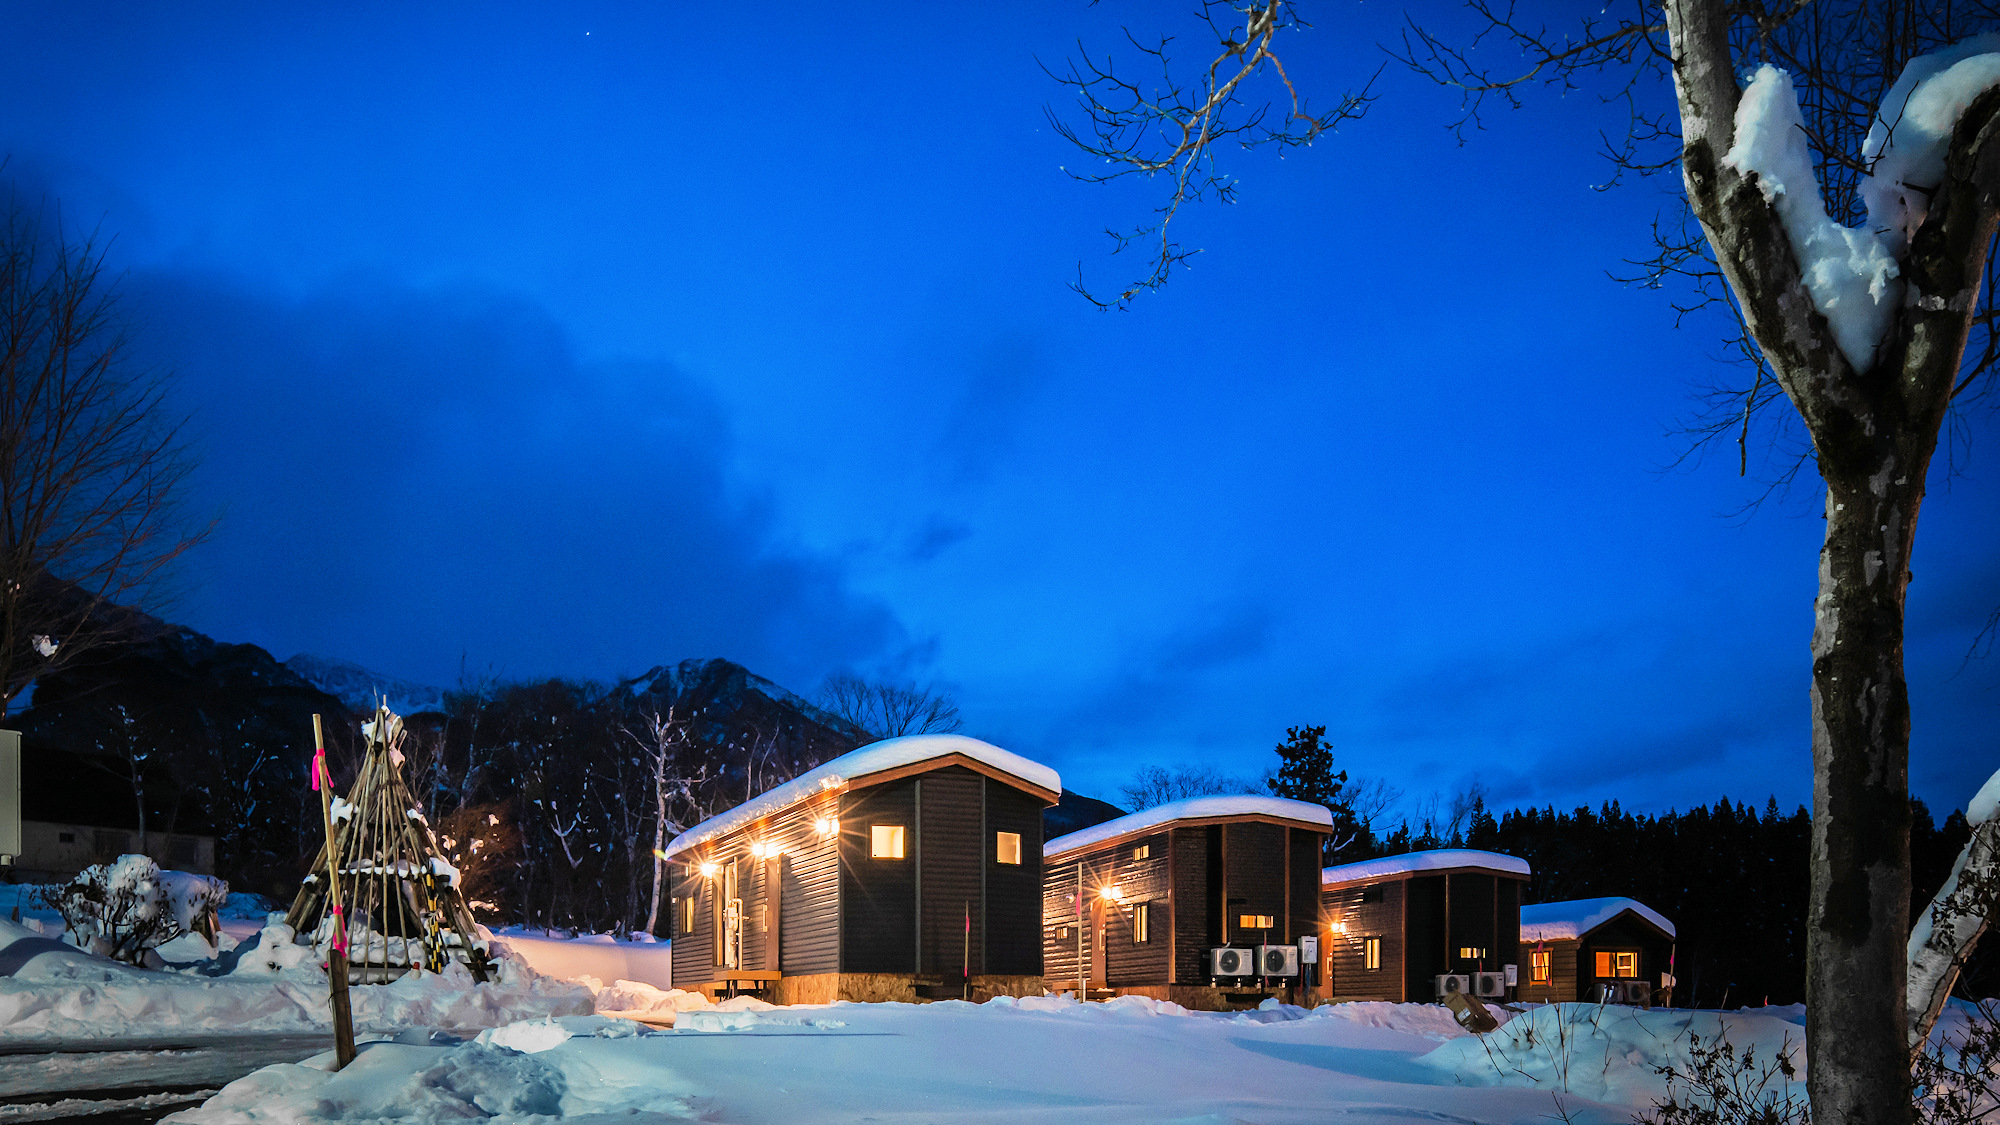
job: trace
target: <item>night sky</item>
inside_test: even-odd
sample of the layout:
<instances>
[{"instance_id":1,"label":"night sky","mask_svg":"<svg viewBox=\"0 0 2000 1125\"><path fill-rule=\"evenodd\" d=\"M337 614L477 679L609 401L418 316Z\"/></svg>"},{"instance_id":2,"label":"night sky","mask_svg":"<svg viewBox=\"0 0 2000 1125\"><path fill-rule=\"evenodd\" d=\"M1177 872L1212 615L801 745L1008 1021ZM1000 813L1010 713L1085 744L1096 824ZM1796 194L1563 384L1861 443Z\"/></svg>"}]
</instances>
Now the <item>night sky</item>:
<instances>
[{"instance_id":1,"label":"night sky","mask_svg":"<svg viewBox=\"0 0 2000 1125\"><path fill-rule=\"evenodd\" d=\"M1499 805L1618 801L1643 811L1730 798L1809 801L1808 644L1821 522L1812 485L1732 519L1764 486L1737 476L1733 445L1677 467L1700 387L1727 378L1714 318L1676 327L1666 297L1607 280L1673 202L1659 183L1602 192L1596 132L1620 120L1592 97L1540 95L1460 146L1447 130L1455 99L1392 67L1367 118L1306 150L1230 155L1242 202L1184 216L1196 265L1125 313L1101 314L1064 288L1078 265L1109 284L1124 278L1101 230L1140 222L1156 190L1079 185L1059 169L1081 163L1042 115L1065 96L1036 65L1116 38L1118 22L1188 31L1181 5L1047 3L911 6L101 4L0 2L0 173L25 199L59 201L66 224L106 237L149 361L174 367L204 463L194 504L222 522L187 566L173 618L221 639L337 656L440 687L470 675L617 677L688 657L726 656L803 693L836 669L949 684L972 733L1056 766L1071 788L1107 796L1141 764L1198 763L1257 774L1290 724L1326 724L1346 767L1423 798L1481 780ZM1913 787L1937 809L1959 806L2000 760L2000 658L1962 659L2000 595L2000 426L1979 407L1940 456L1920 531L1910 606ZM1322 102L1379 67L1401 9L1334 5L1285 61Z\"/></svg>"}]
</instances>

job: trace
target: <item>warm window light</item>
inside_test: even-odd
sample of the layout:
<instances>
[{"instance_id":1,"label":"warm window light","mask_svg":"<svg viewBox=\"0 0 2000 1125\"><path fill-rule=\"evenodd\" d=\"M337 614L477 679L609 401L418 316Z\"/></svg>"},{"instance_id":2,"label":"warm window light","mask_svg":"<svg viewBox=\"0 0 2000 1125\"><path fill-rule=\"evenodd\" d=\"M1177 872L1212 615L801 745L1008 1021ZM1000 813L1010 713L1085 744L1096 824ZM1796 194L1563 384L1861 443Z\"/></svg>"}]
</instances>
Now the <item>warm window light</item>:
<instances>
[{"instance_id":1,"label":"warm window light","mask_svg":"<svg viewBox=\"0 0 2000 1125\"><path fill-rule=\"evenodd\" d=\"M905 825L871 825L871 858L901 859L905 857Z\"/></svg>"}]
</instances>

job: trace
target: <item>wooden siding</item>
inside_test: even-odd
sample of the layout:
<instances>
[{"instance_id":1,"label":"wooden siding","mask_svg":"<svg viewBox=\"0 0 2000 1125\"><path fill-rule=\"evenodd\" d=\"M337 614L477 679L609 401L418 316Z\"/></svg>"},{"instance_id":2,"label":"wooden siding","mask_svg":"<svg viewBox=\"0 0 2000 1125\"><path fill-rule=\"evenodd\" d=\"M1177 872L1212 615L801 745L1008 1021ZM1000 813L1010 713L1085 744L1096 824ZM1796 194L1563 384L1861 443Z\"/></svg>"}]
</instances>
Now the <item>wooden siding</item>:
<instances>
[{"instance_id":1,"label":"wooden siding","mask_svg":"<svg viewBox=\"0 0 2000 1125\"><path fill-rule=\"evenodd\" d=\"M1219 857L1220 826L1175 829L1169 834L1173 885L1173 933L1174 955L1172 984L1205 985L1208 981L1208 953L1219 940L1219 915L1211 906L1216 893L1211 891L1211 845Z\"/></svg>"},{"instance_id":2,"label":"wooden siding","mask_svg":"<svg viewBox=\"0 0 2000 1125\"><path fill-rule=\"evenodd\" d=\"M1520 954L1520 1000L1534 1002L1567 1002L1579 999L1580 993L1577 976L1577 958L1579 942L1575 939L1559 939L1540 942L1522 942ZM1550 981L1538 985L1532 981L1531 953L1539 947L1550 954Z\"/></svg>"},{"instance_id":3,"label":"wooden siding","mask_svg":"<svg viewBox=\"0 0 2000 1125\"><path fill-rule=\"evenodd\" d=\"M1403 965L1405 996L1410 1002L1432 1002L1436 1000L1435 975L1444 971L1443 953L1447 939L1445 892L1446 876L1428 875L1405 880L1404 948Z\"/></svg>"},{"instance_id":4,"label":"wooden siding","mask_svg":"<svg viewBox=\"0 0 2000 1125\"><path fill-rule=\"evenodd\" d=\"M840 971L850 973L909 973L917 971L917 869L921 859L921 836L917 818L921 777L848 791L840 796L839 879ZM871 858L871 828L875 824L905 826L905 857L899 860Z\"/></svg>"},{"instance_id":5,"label":"wooden siding","mask_svg":"<svg viewBox=\"0 0 2000 1125\"><path fill-rule=\"evenodd\" d=\"M1107 983L1111 986L1162 984L1168 981L1168 920L1172 911L1167 834L1163 833L1123 842L1103 855L1106 885L1119 887L1124 901L1107 904L1103 916L1106 927ZM1133 920L1140 903L1149 907L1149 941L1142 943L1135 942ZM1147 859L1133 858L1140 848L1148 850Z\"/></svg>"},{"instance_id":6,"label":"wooden siding","mask_svg":"<svg viewBox=\"0 0 2000 1125\"><path fill-rule=\"evenodd\" d=\"M1036 976L1043 974L1042 909L1042 811L1047 805L1039 795L1029 793L987 777L984 781L985 823L981 845L984 863L985 932L985 973L999 975ZM1021 838L1021 863L1004 865L998 861L996 844L998 832L1016 832Z\"/></svg>"},{"instance_id":7,"label":"wooden siding","mask_svg":"<svg viewBox=\"0 0 2000 1125\"><path fill-rule=\"evenodd\" d=\"M1233 823L1222 826L1225 876L1222 933L1228 945L1284 944L1287 922L1285 869L1288 828L1266 823ZM1241 927L1243 915L1272 916L1276 925L1268 931Z\"/></svg>"},{"instance_id":8,"label":"wooden siding","mask_svg":"<svg viewBox=\"0 0 2000 1125\"><path fill-rule=\"evenodd\" d=\"M1324 834L1298 828L1290 828L1288 843L1290 852L1285 875L1289 881L1286 897L1289 917L1286 943L1297 943L1301 937L1318 933L1320 873L1323 855Z\"/></svg>"},{"instance_id":9,"label":"wooden siding","mask_svg":"<svg viewBox=\"0 0 2000 1125\"><path fill-rule=\"evenodd\" d=\"M1079 977L1078 931L1082 929L1087 958L1088 940L1087 924L1080 925L1076 914L1079 862L1073 857L1066 857L1064 862L1044 866L1042 900L1043 907L1042 946L1043 971L1052 989L1073 988ZM1082 877L1082 884L1088 886L1089 874L1086 867Z\"/></svg>"},{"instance_id":10,"label":"wooden siding","mask_svg":"<svg viewBox=\"0 0 2000 1125\"><path fill-rule=\"evenodd\" d=\"M969 958L971 973L985 973L979 938L985 928L981 888L982 881L984 777L960 765L922 774L916 872L920 890L922 950L918 972L958 974Z\"/></svg>"},{"instance_id":11,"label":"wooden siding","mask_svg":"<svg viewBox=\"0 0 2000 1125\"><path fill-rule=\"evenodd\" d=\"M831 971L837 967L837 914L836 849L833 841L819 837L814 822L837 813L837 799L830 794L801 803L703 846L696 854L668 865L674 979L689 986L724 979L714 954L721 893L733 863L739 895L744 901L742 970L805 973ZM692 895L696 902L696 930L685 935L672 929L681 925L681 899ZM783 854L776 862L749 856L752 842L776 845ZM715 862L723 869L713 881L699 875L699 862Z\"/></svg>"},{"instance_id":12,"label":"wooden siding","mask_svg":"<svg viewBox=\"0 0 2000 1125\"><path fill-rule=\"evenodd\" d=\"M1409 997L1403 966L1406 955L1404 917L1406 886L1401 880L1371 884L1355 883L1326 888L1321 896L1328 932L1322 990L1325 995L1346 999L1402 1001ZM1380 938L1380 967L1372 972L1366 968L1366 938ZM1331 932L1331 926L1345 925L1345 933ZM1366 901L1371 891L1380 892L1375 902Z\"/></svg>"}]
</instances>

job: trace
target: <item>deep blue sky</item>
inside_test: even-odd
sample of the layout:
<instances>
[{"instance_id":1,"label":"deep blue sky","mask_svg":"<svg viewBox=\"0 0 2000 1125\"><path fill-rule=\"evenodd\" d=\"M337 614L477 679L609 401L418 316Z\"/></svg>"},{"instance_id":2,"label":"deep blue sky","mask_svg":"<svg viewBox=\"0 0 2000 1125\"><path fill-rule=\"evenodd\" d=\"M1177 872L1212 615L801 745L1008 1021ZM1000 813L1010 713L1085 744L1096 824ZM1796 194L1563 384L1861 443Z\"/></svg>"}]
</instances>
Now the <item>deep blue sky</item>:
<instances>
[{"instance_id":1,"label":"deep blue sky","mask_svg":"<svg viewBox=\"0 0 2000 1125\"><path fill-rule=\"evenodd\" d=\"M1453 100L1391 70L1367 119L1302 152L1232 156L1243 202L1185 216L1197 265L1125 314L1100 315L1063 287L1079 260L1104 277L1104 227L1136 224L1153 193L1075 184L1041 107L1064 96L1036 67L1127 23L1181 28L1183 6L1062 2L910 7L660 5L128 5L0 2L0 144L13 185L109 236L151 357L177 366L204 457L197 502L224 519L189 567L176 618L219 638L342 656L395 675L449 686L462 670L609 677L692 656L727 656L803 692L837 667L951 683L973 733L1056 765L1071 787L1108 796L1139 764L1205 763L1255 773L1289 724L1326 723L1353 772L1385 777L1415 800L1481 779L1503 804L1618 800L1649 811L1718 797L1808 801L1807 650L1821 522L1810 486L1746 521L1724 517L1758 492L1726 455L1673 471L1694 388L1721 375L1713 320L1676 329L1664 298L1605 280L1668 201L1654 184L1597 193L1596 131L1618 121L1591 98L1539 96L1461 148L1445 130ZM1937 473L1919 537L1910 619L1914 787L1936 806L1956 806L2000 760L2000 656L1961 670L1961 656L2000 596L2000 427L1980 413L1956 480ZM1286 61L1322 98L1378 66L1400 8L1332 6Z\"/></svg>"}]
</instances>

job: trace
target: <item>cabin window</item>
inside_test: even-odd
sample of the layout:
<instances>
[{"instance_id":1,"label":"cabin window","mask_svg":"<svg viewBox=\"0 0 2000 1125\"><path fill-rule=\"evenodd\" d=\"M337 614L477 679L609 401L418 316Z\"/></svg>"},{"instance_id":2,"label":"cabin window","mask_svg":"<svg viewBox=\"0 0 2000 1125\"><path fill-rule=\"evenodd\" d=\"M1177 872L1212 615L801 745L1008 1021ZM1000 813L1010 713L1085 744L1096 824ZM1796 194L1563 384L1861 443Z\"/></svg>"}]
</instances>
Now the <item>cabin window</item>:
<instances>
[{"instance_id":1,"label":"cabin window","mask_svg":"<svg viewBox=\"0 0 2000 1125\"><path fill-rule=\"evenodd\" d=\"M1002 864L1017 865L1021 864L1021 834L1013 832L997 832L996 837L996 846L997 862Z\"/></svg>"},{"instance_id":2,"label":"cabin window","mask_svg":"<svg viewBox=\"0 0 2000 1125\"><path fill-rule=\"evenodd\" d=\"M698 902L694 894L679 898L680 913L679 926L679 934L691 934L696 930Z\"/></svg>"},{"instance_id":3,"label":"cabin window","mask_svg":"<svg viewBox=\"0 0 2000 1125\"><path fill-rule=\"evenodd\" d=\"M1239 927L1243 929L1270 929L1275 927L1275 916L1244 914L1239 917Z\"/></svg>"},{"instance_id":4,"label":"cabin window","mask_svg":"<svg viewBox=\"0 0 2000 1125\"><path fill-rule=\"evenodd\" d=\"M871 825L871 857L883 859L901 859L905 857L905 825Z\"/></svg>"},{"instance_id":5,"label":"cabin window","mask_svg":"<svg viewBox=\"0 0 2000 1125\"><path fill-rule=\"evenodd\" d=\"M1139 903L1134 906L1132 927L1133 941L1136 945L1146 943L1150 940L1150 903Z\"/></svg>"},{"instance_id":6,"label":"cabin window","mask_svg":"<svg viewBox=\"0 0 2000 1125\"><path fill-rule=\"evenodd\" d=\"M1368 971L1379 971L1381 967L1381 938L1377 936L1370 936L1363 939L1364 969Z\"/></svg>"},{"instance_id":7,"label":"cabin window","mask_svg":"<svg viewBox=\"0 0 2000 1125\"><path fill-rule=\"evenodd\" d=\"M1635 951L1598 951L1594 952L1595 974L1598 978L1635 978L1639 975L1638 970L1637 955Z\"/></svg>"},{"instance_id":8,"label":"cabin window","mask_svg":"<svg viewBox=\"0 0 2000 1125\"><path fill-rule=\"evenodd\" d=\"M1550 952L1546 950L1531 951L1531 970L1530 975L1531 983L1547 984L1550 980Z\"/></svg>"},{"instance_id":9,"label":"cabin window","mask_svg":"<svg viewBox=\"0 0 2000 1125\"><path fill-rule=\"evenodd\" d=\"M1150 856L1150 844L1142 844L1134 848L1132 860L1136 861L1147 860Z\"/></svg>"},{"instance_id":10,"label":"cabin window","mask_svg":"<svg viewBox=\"0 0 2000 1125\"><path fill-rule=\"evenodd\" d=\"M1071 936L1071 928L1066 926L1056 928L1055 934L1056 940L1068 940Z\"/></svg>"},{"instance_id":11,"label":"cabin window","mask_svg":"<svg viewBox=\"0 0 2000 1125\"><path fill-rule=\"evenodd\" d=\"M1362 888L1360 901L1365 904L1383 902L1385 897L1385 885L1378 884Z\"/></svg>"},{"instance_id":12,"label":"cabin window","mask_svg":"<svg viewBox=\"0 0 2000 1125\"><path fill-rule=\"evenodd\" d=\"M1459 947L1459 959L1470 960L1485 959L1488 955L1488 950L1483 947Z\"/></svg>"}]
</instances>

